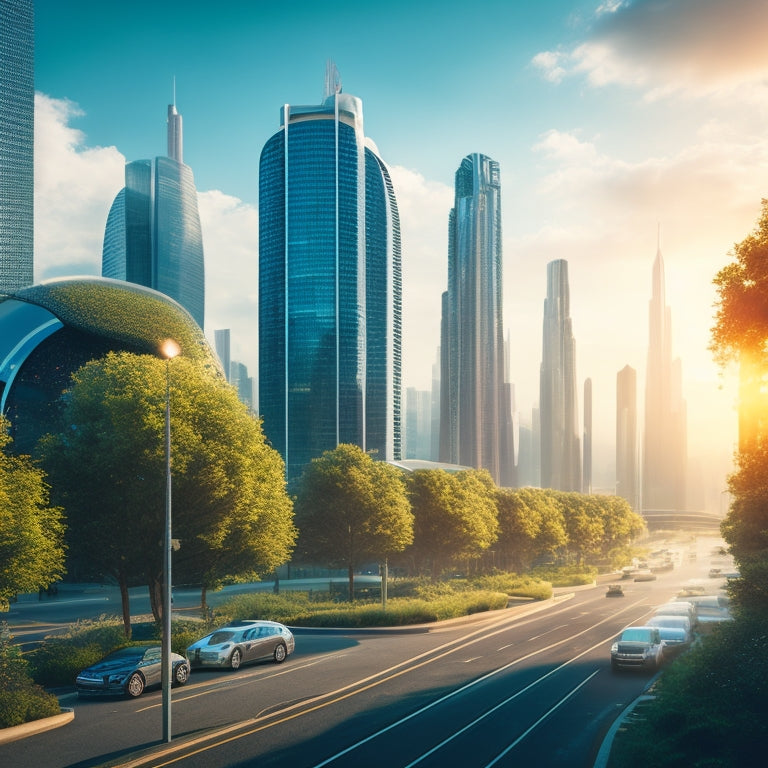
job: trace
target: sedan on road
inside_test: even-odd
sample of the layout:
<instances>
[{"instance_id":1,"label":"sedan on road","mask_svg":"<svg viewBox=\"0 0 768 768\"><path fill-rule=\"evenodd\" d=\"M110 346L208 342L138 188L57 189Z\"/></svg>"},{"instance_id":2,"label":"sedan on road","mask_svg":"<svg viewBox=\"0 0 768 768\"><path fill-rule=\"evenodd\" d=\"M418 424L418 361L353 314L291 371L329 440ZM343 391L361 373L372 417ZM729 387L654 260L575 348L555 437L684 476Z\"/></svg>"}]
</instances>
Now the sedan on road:
<instances>
[{"instance_id":1,"label":"sedan on road","mask_svg":"<svg viewBox=\"0 0 768 768\"><path fill-rule=\"evenodd\" d=\"M140 696L146 688L161 684L162 668L162 651L160 646L137 645L120 649L108 655L96 664L88 667L78 674L75 684L78 695L82 696L95 695L126 695L134 698ZM183 685L187 682L190 672L190 665L187 659L177 653L172 653L172 684Z\"/></svg>"},{"instance_id":2,"label":"sedan on road","mask_svg":"<svg viewBox=\"0 0 768 768\"><path fill-rule=\"evenodd\" d=\"M262 620L241 620L220 628L200 639L188 647L186 652L193 668L202 667L227 667L237 669L244 663L271 658L275 663L281 663L294 651L295 643L294 636L287 627L277 622Z\"/></svg>"}]
</instances>

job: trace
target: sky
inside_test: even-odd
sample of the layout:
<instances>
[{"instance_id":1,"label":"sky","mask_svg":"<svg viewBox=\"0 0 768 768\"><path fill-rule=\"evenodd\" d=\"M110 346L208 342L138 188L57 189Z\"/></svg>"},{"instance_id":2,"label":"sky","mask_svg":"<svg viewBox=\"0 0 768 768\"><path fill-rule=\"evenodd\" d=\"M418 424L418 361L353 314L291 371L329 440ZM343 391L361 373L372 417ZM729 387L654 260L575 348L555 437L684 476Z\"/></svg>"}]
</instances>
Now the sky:
<instances>
[{"instance_id":1,"label":"sky","mask_svg":"<svg viewBox=\"0 0 768 768\"><path fill-rule=\"evenodd\" d=\"M290 3L232 0L219 7L199 0L36 1L35 280L100 273L102 240L108 209L124 181L124 163L166 154L166 108L174 99L184 121L184 161L192 168L199 196L206 265L206 336L221 328L231 328L232 356L257 371L258 167L261 148L278 129L281 105L320 103L327 60L336 62L344 91L363 99L364 127L391 171L401 217L403 272L403 385L428 390L439 343L440 299L447 280L447 225L456 170L466 155L479 151L499 162L501 168L505 329L511 340L510 374L522 423L537 403L547 262L567 259L580 396L587 376L593 381L594 486L609 489L614 481L616 373L628 364L638 372L638 408L642 411L653 262L659 247L664 259L675 357L681 357L694 485L712 511L720 511L736 435L735 371L717 369L708 348L716 298L713 277L732 260L731 249L756 227L768 169L768 48L764 41L768 12L766 0L474 0L389 0L385 3L296 0Z\"/></svg>"}]
</instances>

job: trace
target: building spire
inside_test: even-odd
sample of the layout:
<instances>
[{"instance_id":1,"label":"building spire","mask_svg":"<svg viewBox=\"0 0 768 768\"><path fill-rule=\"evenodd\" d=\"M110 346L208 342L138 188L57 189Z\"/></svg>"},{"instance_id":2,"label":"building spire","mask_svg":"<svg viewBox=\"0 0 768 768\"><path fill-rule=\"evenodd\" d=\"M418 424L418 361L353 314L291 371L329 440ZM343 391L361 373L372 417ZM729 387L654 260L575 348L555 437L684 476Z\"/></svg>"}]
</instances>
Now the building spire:
<instances>
[{"instance_id":1,"label":"building spire","mask_svg":"<svg viewBox=\"0 0 768 768\"><path fill-rule=\"evenodd\" d=\"M339 71L332 59L328 59L326 65L325 83L323 97L323 102L330 97L342 92L342 85Z\"/></svg>"},{"instance_id":2,"label":"building spire","mask_svg":"<svg viewBox=\"0 0 768 768\"><path fill-rule=\"evenodd\" d=\"M174 75L173 80L173 103L168 105L167 130L167 156L183 164L183 147L182 116L176 111L176 80Z\"/></svg>"}]
</instances>

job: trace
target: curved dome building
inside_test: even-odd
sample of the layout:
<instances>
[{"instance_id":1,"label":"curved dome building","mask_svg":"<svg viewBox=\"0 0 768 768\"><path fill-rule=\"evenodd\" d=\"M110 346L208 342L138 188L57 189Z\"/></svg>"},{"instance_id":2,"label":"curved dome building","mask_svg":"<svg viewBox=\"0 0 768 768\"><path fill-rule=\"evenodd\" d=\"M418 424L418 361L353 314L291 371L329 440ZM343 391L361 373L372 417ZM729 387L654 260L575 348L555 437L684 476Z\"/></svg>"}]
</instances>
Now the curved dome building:
<instances>
[{"instance_id":1,"label":"curved dome building","mask_svg":"<svg viewBox=\"0 0 768 768\"><path fill-rule=\"evenodd\" d=\"M199 360L223 377L220 364L198 324L180 304L155 290L117 280L94 277L77 277L52 280L10 292L0 293L0 412L10 420L15 451L30 454L38 438L48 430L51 422L51 409L69 384L71 374L86 362L114 350L159 355L161 341L170 338L176 339L185 357Z\"/></svg>"}]
</instances>

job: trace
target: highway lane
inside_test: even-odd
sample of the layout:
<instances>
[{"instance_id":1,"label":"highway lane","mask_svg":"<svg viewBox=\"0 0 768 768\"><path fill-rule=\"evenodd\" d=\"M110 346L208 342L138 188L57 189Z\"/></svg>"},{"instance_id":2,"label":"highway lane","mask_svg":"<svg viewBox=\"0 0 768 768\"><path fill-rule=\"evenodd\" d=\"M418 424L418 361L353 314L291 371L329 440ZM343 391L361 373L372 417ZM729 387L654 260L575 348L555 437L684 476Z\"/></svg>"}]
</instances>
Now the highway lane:
<instances>
[{"instance_id":1,"label":"highway lane","mask_svg":"<svg viewBox=\"0 0 768 768\"><path fill-rule=\"evenodd\" d=\"M689 570L661 574L656 582L626 583L626 597L607 600L601 588L582 591L531 614L515 609L438 626L427 632L356 633L318 632L297 634L297 653L282 666L263 664L234 672L194 672L190 685L173 691L173 744L159 747L161 716L159 693L149 693L137 701L74 702L76 719L63 729L35 737L29 744L0 746L0 762L9 766L135 765L232 766L241 765L315 767L325 766L490 765L591 766L602 735L618 713L650 682L647 676L611 674L607 655L611 640L623 626L639 621L657 604L673 596L682 580L700 574Z\"/></svg>"}]
</instances>

